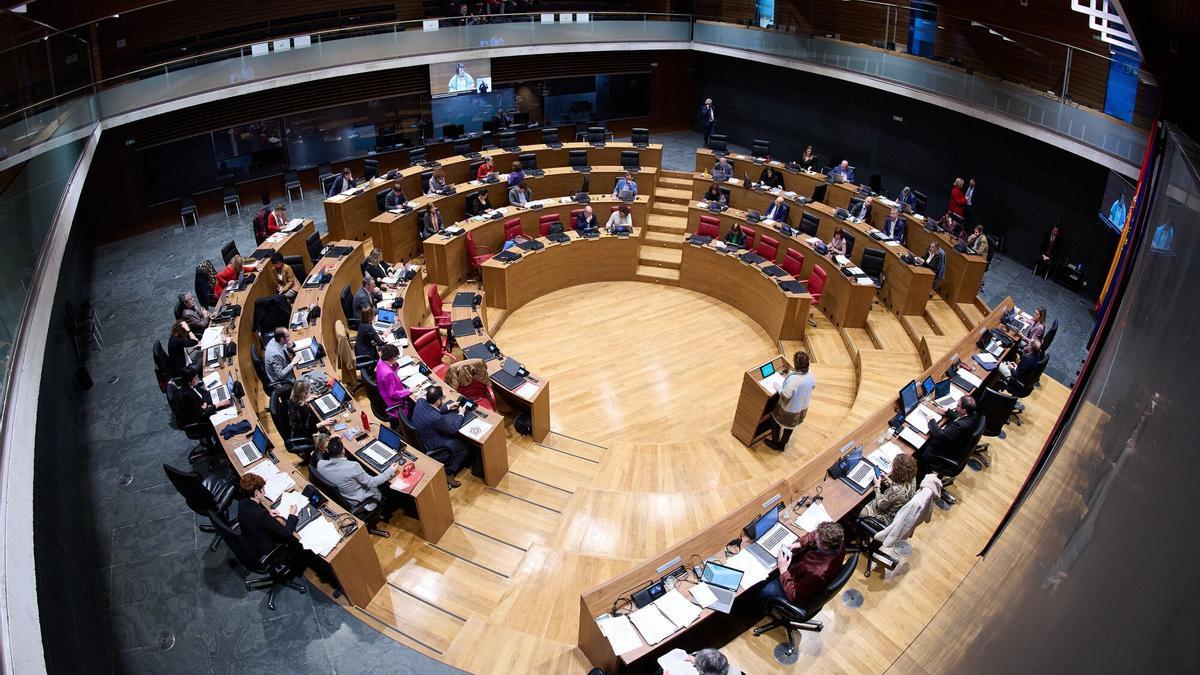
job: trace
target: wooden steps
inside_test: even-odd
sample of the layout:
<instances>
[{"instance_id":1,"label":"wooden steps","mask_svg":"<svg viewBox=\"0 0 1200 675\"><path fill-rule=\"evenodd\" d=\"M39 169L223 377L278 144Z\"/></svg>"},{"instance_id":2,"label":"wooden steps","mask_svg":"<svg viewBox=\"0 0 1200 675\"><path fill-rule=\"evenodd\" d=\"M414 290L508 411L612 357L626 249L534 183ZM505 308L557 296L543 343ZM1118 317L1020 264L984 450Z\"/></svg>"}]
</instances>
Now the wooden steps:
<instances>
[{"instance_id":1,"label":"wooden steps","mask_svg":"<svg viewBox=\"0 0 1200 675\"><path fill-rule=\"evenodd\" d=\"M648 246L655 246L678 249L682 249L683 245L683 237L677 234L653 231L647 231L643 237L643 247Z\"/></svg>"},{"instance_id":2,"label":"wooden steps","mask_svg":"<svg viewBox=\"0 0 1200 675\"><path fill-rule=\"evenodd\" d=\"M651 212L653 214L668 215L682 218L686 218L688 208L686 204L680 204L664 202L656 202L653 206Z\"/></svg>"},{"instance_id":3,"label":"wooden steps","mask_svg":"<svg viewBox=\"0 0 1200 675\"><path fill-rule=\"evenodd\" d=\"M657 186L670 189L679 189L686 190L690 193L692 186L692 180L690 176L682 177L663 175L658 178Z\"/></svg>"},{"instance_id":4,"label":"wooden steps","mask_svg":"<svg viewBox=\"0 0 1200 675\"><path fill-rule=\"evenodd\" d=\"M653 246L641 246L639 253L639 263L645 266L662 267L666 268L679 269L681 265L681 260L682 254L681 249L669 248Z\"/></svg>"},{"instance_id":5,"label":"wooden steps","mask_svg":"<svg viewBox=\"0 0 1200 675\"><path fill-rule=\"evenodd\" d=\"M670 268L639 265L637 269L636 276L637 280L652 283L678 286L679 282L679 270Z\"/></svg>"},{"instance_id":6,"label":"wooden steps","mask_svg":"<svg viewBox=\"0 0 1200 675\"><path fill-rule=\"evenodd\" d=\"M675 188L657 187L654 194L656 203L669 203L678 204L686 206L691 199L691 190Z\"/></svg>"},{"instance_id":7,"label":"wooden steps","mask_svg":"<svg viewBox=\"0 0 1200 675\"><path fill-rule=\"evenodd\" d=\"M685 234L687 221L684 217L664 214L652 214L648 216L646 221L647 231L652 231L680 235Z\"/></svg>"}]
</instances>

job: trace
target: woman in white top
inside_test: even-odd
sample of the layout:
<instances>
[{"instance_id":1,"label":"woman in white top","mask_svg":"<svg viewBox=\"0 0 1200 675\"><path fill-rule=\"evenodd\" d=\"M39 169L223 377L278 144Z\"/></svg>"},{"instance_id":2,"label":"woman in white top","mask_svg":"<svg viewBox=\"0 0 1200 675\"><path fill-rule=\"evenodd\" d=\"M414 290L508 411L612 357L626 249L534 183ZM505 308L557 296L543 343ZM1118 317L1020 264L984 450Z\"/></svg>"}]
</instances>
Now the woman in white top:
<instances>
[{"instance_id":1,"label":"woman in white top","mask_svg":"<svg viewBox=\"0 0 1200 675\"><path fill-rule=\"evenodd\" d=\"M621 204L615 212L614 210L606 224L606 229L609 234L613 234L620 230L628 232L632 232L632 221L629 207L625 204Z\"/></svg>"},{"instance_id":2,"label":"woman in white top","mask_svg":"<svg viewBox=\"0 0 1200 675\"><path fill-rule=\"evenodd\" d=\"M776 406L772 412L772 417L775 424L771 438L764 441L767 446L778 451L784 451L794 429L804 421L810 402L811 394L815 386L815 380L809 372L809 357L805 351L797 351L794 356L794 370L787 374L779 389L779 398Z\"/></svg>"}]
</instances>

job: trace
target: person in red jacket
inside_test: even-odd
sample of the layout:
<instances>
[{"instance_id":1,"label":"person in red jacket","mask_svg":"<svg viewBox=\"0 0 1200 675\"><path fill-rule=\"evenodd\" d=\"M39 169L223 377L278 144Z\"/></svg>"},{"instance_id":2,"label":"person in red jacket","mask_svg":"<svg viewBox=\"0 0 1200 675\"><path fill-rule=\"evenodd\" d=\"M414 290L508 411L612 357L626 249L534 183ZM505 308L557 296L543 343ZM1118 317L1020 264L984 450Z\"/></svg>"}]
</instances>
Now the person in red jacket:
<instances>
[{"instance_id":1,"label":"person in red jacket","mask_svg":"<svg viewBox=\"0 0 1200 675\"><path fill-rule=\"evenodd\" d=\"M836 523L828 522L820 524L816 531L800 537L796 542L780 551L777 558L779 577L766 584L760 592L761 599L776 598L784 599L794 605L802 607L823 591L842 569L845 551L843 527Z\"/></svg>"},{"instance_id":2,"label":"person in red jacket","mask_svg":"<svg viewBox=\"0 0 1200 675\"><path fill-rule=\"evenodd\" d=\"M482 180L494 172L494 162L493 157L489 156L485 159L484 163L479 166L476 176L477 180Z\"/></svg>"},{"instance_id":3,"label":"person in red jacket","mask_svg":"<svg viewBox=\"0 0 1200 675\"><path fill-rule=\"evenodd\" d=\"M277 203L267 220L267 230L269 234L281 231L288 223L288 219L286 216L286 209L285 205L281 203Z\"/></svg>"},{"instance_id":4,"label":"person in red jacket","mask_svg":"<svg viewBox=\"0 0 1200 675\"><path fill-rule=\"evenodd\" d=\"M964 190L964 182L962 178L956 178L951 189L948 211L961 221L965 216L965 210L967 203L967 199Z\"/></svg>"},{"instance_id":5,"label":"person in red jacket","mask_svg":"<svg viewBox=\"0 0 1200 675\"><path fill-rule=\"evenodd\" d=\"M216 275L213 293L215 297L220 298L228 284L237 280L242 273L244 263L243 259L239 254L233 257L228 266Z\"/></svg>"}]
</instances>

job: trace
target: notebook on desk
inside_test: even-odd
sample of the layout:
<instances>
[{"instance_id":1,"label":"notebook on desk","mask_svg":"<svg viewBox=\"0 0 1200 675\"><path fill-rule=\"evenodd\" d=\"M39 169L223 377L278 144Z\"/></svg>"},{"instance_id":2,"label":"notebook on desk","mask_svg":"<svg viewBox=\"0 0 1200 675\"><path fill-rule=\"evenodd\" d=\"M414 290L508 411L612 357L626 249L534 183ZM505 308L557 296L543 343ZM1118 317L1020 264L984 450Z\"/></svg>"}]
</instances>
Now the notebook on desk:
<instances>
[{"instance_id":1,"label":"notebook on desk","mask_svg":"<svg viewBox=\"0 0 1200 675\"><path fill-rule=\"evenodd\" d=\"M775 265L770 265L762 268L762 272L767 275L773 277L779 277L786 276L787 272L781 268Z\"/></svg>"},{"instance_id":2,"label":"notebook on desk","mask_svg":"<svg viewBox=\"0 0 1200 675\"><path fill-rule=\"evenodd\" d=\"M496 355L489 351L485 345L481 344L477 344L463 348L464 356L469 359L477 358L486 361L496 359Z\"/></svg>"},{"instance_id":3,"label":"notebook on desk","mask_svg":"<svg viewBox=\"0 0 1200 675\"><path fill-rule=\"evenodd\" d=\"M499 370L491 376L494 381L509 391L514 391L526 382L524 378L508 372L504 370Z\"/></svg>"},{"instance_id":4,"label":"notebook on desk","mask_svg":"<svg viewBox=\"0 0 1200 675\"><path fill-rule=\"evenodd\" d=\"M451 327L452 334L456 337L460 337L468 335L474 335L478 333L472 319L461 319L452 322Z\"/></svg>"}]
</instances>

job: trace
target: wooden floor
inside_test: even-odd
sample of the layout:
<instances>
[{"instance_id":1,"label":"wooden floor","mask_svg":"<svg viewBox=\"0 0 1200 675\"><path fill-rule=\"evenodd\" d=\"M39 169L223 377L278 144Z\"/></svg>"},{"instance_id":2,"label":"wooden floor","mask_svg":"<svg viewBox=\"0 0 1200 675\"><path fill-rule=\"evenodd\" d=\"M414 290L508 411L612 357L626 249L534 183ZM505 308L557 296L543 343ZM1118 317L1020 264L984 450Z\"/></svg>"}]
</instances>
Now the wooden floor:
<instances>
[{"instance_id":1,"label":"wooden floor","mask_svg":"<svg viewBox=\"0 0 1200 675\"><path fill-rule=\"evenodd\" d=\"M495 489L470 476L452 494L457 522L436 545L420 540L413 520L394 517L389 539L373 538L389 582L366 610L349 609L388 636L456 667L479 673L586 673L590 666L575 647L580 593L702 528L794 468L896 394L897 389L923 369L919 345L956 340L966 333L970 308L953 308L935 298L926 316L902 321L876 303L866 329L841 332L817 313L804 343L775 344L747 317L731 307L678 287L653 283L627 282L584 285L547 295L508 315L495 337L502 349L551 381L552 434L540 445L509 430L510 473ZM771 657L782 630L756 638L747 631L723 649L747 673L782 672L814 667L820 672L882 673L895 663L938 612L976 563L976 556L1014 496L1066 398L1067 389L1047 378L1030 400L1023 427L1010 426L1008 440L992 442L993 466L981 473L966 471L953 490L961 503L916 531L913 552L895 572L850 581L866 600L857 610L833 600L820 617L825 632L803 634L799 664L780 667ZM742 371L779 352L808 348L817 382L810 413L785 453L742 446L728 433Z\"/></svg>"}]
</instances>

